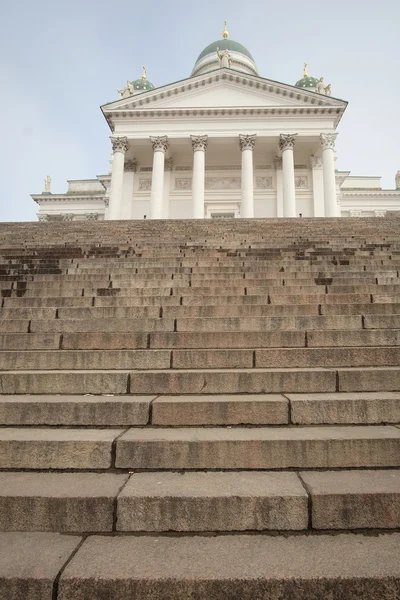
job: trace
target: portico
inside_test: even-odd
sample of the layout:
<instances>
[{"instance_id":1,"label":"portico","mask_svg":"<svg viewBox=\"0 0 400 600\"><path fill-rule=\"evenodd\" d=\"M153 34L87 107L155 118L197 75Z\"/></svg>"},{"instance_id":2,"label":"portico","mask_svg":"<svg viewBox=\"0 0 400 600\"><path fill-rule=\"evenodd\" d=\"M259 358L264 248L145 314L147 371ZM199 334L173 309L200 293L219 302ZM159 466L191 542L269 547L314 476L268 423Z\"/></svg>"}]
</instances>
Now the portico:
<instances>
[{"instance_id":1,"label":"portico","mask_svg":"<svg viewBox=\"0 0 400 600\"><path fill-rule=\"evenodd\" d=\"M210 218L215 213L230 211L237 217L246 218L269 216L273 217L324 216L337 216L337 195L335 182L332 194L332 184L335 180L333 152L334 139L326 134L318 134L314 136L302 136L296 133L282 133L276 136L250 132L224 137L191 134L186 137L151 136L147 139L129 139L125 136L111 138L114 155L112 163L110 200L107 218L111 220L125 218L144 218L161 219L173 214L175 218ZM126 199L129 195L129 189L131 194L130 211L126 206ZM124 169L121 176L122 155L124 159ZM132 164L136 172L132 181ZM330 146L323 150L322 144Z\"/></svg>"}]
</instances>

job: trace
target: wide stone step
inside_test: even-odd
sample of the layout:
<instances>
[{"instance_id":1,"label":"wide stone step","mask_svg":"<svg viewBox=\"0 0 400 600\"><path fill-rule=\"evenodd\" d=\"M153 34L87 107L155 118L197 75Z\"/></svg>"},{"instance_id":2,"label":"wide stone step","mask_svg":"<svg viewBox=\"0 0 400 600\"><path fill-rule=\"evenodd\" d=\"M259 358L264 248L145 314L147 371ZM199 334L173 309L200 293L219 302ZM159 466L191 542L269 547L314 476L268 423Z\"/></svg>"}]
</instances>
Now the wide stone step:
<instances>
[{"instance_id":1,"label":"wide stone step","mask_svg":"<svg viewBox=\"0 0 400 600\"><path fill-rule=\"evenodd\" d=\"M92 537L87 540L63 571L58 586L60 600L80 600L91 597L105 597L109 600L126 600L133 597L139 600L205 598L240 600L279 598L283 600L310 600L334 597L349 600L356 597L371 600L395 598L400 588L400 569L397 558L400 540L399 534L370 537L342 534L337 536L291 536L283 538L263 536L223 536L212 538L186 537L175 538L131 537Z\"/></svg>"},{"instance_id":2,"label":"wide stone step","mask_svg":"<svg viewBox=\"0 0 400 600\"><path fill-rule=\"evenodd\" d=\"M217 337L213 332L169 332L133 333L64 333L60 342L62 349L107 349L174 348L197 348L201 349L212 348L244 348L267 347L305 347L305 332L297 331L268 331L266 332L241 332L240 337L234 332L219 332ZM370 338L377 341L374 345L396 345L396 336L390 331L386 330L382 335L376 331L367 332L374 337ZM0 334L0 345L2 337ZM386 344L382 343L386 340Z\"/></svg>"},{"instance_id":3,"label":"wide stone step","mask_svg":"<svg viewBox=\"0 0 400 600\"><path fill-rule=\"evenodd\" d=\"M372 467L400 467L400 428L389 426L318 427L236 428L174 428L130 429L118 438L116 446L116 467L130 469L166 469L170 470L183 469L246 469L302 469Z\"/></svg>"},{"instance_id":4,"label":"wide stone step","mask_svg":"<svg viewBox=\"0 0 400 600\"><path fill-rule=\"evenodd\" d=\"M92 350L0 351L0 370L6 371L25 370L90 370L107 369L126 370L135 369L139 370L168 369L228 369L275 368L309 368L322 367L335 368L351 366L360 367L398 366L400 362L400 347L376 347L316 348L243 349L203 349L171 350L152 349L136 350Z\"/></svg>"},{"instance_id":5,"label":"wide stone step","mask_svg":"<svg viewBox=\"0 0 400 600\"><path fill-rule=\"evenodd\" d=\"M13 428L1 427L0 432L0 469L91 469L109 469L113 464L114 459L112 453L113 441L125 430L111 429L94 429L40 428L33 427Z\"/></svg>"},{"instance_id":6,"label":"wide stone step","mask_svg":"<svg viewBox=\"0 0 400 600\"><path fill-rule=\"evenodd\" d=\"M362 321L361 316L355 316L321 316L265 317L254 317L200 318L179 318L176 322L176 331L180 332L191 331L212 331L216 332L225 331L244 331L283 330L323 330L328 329L332 330L339 329L357 330L362 328ZM397 328L400 328L400 322Z\"/></svg>"},{"instance_id":7,"label":"wide stone step","mask_svg":"<svg viewBox=\"0 0 400 600\"><path fill-rule=\"evenodd\" d=\"M314 600L331 597L347 600L358 598L369 600L396 598L400 589L400 569L398 559L400 533L367 536L362 534L348 534L308 536L300 535L272 536L226 535L213 537L185 536L176 537L126 536L115 537L94 535L87 538L80 548L81 536L50 533L9 532L0 534L0 585L6 600L17 600L22 597L37 600L82 600L93 597L111 600L160 600L198 598L241 600L279 598L283 600Z\"/></svg>"},{"instance_id":8,"label":"wide stone step","mask_svg":"<svg viewBox=\"0 0 400 600\"><path fill-rule=\"evenodd\" d=\"M57 426L125 427L148 424L150 419L150 405L155 396L131 396L105 395L101 396L61 395L0 395L0 424L11 426L40 425ZM273 421L272 409L270 417Z\"/></svg>"},{"instance_id":9,"label":"wide stone step","mask_svg":"<svg viewBox=\"0 0 400 600\"><path fill-rule=\"evenodd\" d=\"M400 423L400 392L385 392L375 393L362 392L358 393L334 393L316 394L256 395L246 394L240 395L158 396L152 403L152 424L165 426L264 424L284 424L289 422L302 425L327 424L367 424Z\"/></svg>"}]
</instances>

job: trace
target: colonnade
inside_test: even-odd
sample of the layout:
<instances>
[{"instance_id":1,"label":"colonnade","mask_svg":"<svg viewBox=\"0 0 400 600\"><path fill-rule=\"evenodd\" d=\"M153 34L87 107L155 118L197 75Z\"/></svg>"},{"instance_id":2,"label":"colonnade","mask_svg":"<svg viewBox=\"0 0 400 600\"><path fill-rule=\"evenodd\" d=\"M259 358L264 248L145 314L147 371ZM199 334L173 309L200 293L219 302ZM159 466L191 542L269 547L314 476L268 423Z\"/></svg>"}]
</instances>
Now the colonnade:
<instances>
[{"instance_id":1,"label":"colonnade","mask_svg":"<svg viewBox=\"0 0 400 600\"><path fill-rule=\"evenodd\" d=\"M314 202L314 216L339 217L336 196L335 165L334 150L337 133L320 134L320 143L322 158L310 157L313 176ZM277 192L278 216L289 217L296 217L294 151L297 134L279 134L279 148L283 157L274 159L277 172ZM239 139L239 146L241 153L241 218L254 218L253 155L256 142L256 134L240 134ZM108 216L110 220L123 218L123 186L125 154L129 146L128 137L112 137L113 159ZM153 160L150 209L150 219L163 219L165 155L168 149L168 136L150 137L153 150ZM192 197L192 218L204 218L205 162L205 155L208 143L208 135L190 135L193 153Z\"/></svg>"}]
</instances>

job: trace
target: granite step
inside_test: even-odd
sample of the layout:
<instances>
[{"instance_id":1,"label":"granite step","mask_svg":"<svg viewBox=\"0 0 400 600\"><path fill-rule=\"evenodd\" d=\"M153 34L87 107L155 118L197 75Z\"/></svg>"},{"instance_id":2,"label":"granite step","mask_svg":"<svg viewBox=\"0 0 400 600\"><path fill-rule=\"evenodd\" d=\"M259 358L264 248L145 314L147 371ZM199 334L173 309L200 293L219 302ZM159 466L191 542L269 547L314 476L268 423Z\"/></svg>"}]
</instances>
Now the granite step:
<instances>
[{"instance_id":1,"label":"granite step","mask_svg":"<svg viewBox=\"0 0 400 600\"><path fill-rule=\"evenodd\" d=\"M249 394L237 395L189 395L175 396L161 395L152 400L152 413L151 424L161 426L178 426L264 424L274 425L291 423L300 425L339 424L371 424L400 423L400 392L358 393L333 393L319 394L277 394L273 395L263 394L253 395Z\"/></svg>"},{"instance_id":2,"label":"granite step","mask_svg":"<svg viewBox=\"0 0 400 600\"><path fill-rule=\"evenodd\" d=\"M178 537L124 536L115 537L94 535L83 541L80 536L49 533L8 532L0 534L0 584L6 600L17 600L21 597L44 600L82 600L92 597L114 600L127 600L133 597L137 600L186 600L190 597L241 600L276 598L283 600L317 600L331 596L349 600L357 597L369 600L396 598L400 590L400 569L398 559L400 533L367 536L362 534L348 534L308 536L302 535L272 536L226 535L213 537L185 536Z\"/></svg>"},{"instance_id":3,"label":"granite step","mask_svg":"<svg viewBox=\"0 0 400 600\"><path fill-rule=\"evenodd\" d=\"M124 532L211 531L282 530L291 531L308 529L308 496L300 479L295 473L227 472L203 473L141 473L132 475L104 473L40 473L2 472L0 476L0 531L48 531L74 533L119 531Z\"/></svg>"},{"instance_id":4,"label":"granite step","mask_svg":"<svg viewBox=\"0 0 400 600\"><path fill-rule=\"evenodd\" d=\"M157 396L99 395L50 395L0 395L0 425L5 426L64 426L75 427L79 426L102 427L124 427L146 425L150 422L150 405ZM270 418L272 423L274 415L270 409ZM253 415L256 419L257 412ZM264 410L264 414L269 411Z\"/></svg>"},{"instance_id":5,"label":"granite step","mask_svg":"<svg viewBox=\"0 0 400 600\"><path fill-rule=\"evenodd\" d=\"M215 469L219 470L284 469L322 469L368 467L400 467L400 428L389 425L385 426L276 427L236 428L133 428L122 434L116 442L116 467L131 470L143 469L148 470L194 470Z\"/></svg>"},{"instance_id":6,"label":"granite step","mask_svg":"<svg viewBox=\"0 0 400 600\"><path fill-rule=\"evenodd\" d=\"M113 465L114 459L112 450L115 439L123 433L124 429L84 429L32 427L0 427L0 469L38 470L45 469L71 470L76 469L97 470L110 469Z\"/></svg>"},{"instance_id":7,"label":"granite step","mask_svg":"<svg viewBox=\"0 0 400 600\"><path fill-rule=\"evenodd\" d=\"M51 532L86 533L101 532L105 533L115 531L115 504L118 493L128 481L130 474L89 473L0 472L0 531Z\"/></svg>"},{"instance_id":8,"label":"granite step","mask_svg":"<svg viewBox=\"0 0 400 600\"><path fill-rule=\"evenodd\" d=\"M328 530L369 529L395 529L400 527L400 470L372 470L351 471L342 470L331 472L300 472L299 474L311 498L311 528L316 529Z\"/></svg>"}]
</instances>

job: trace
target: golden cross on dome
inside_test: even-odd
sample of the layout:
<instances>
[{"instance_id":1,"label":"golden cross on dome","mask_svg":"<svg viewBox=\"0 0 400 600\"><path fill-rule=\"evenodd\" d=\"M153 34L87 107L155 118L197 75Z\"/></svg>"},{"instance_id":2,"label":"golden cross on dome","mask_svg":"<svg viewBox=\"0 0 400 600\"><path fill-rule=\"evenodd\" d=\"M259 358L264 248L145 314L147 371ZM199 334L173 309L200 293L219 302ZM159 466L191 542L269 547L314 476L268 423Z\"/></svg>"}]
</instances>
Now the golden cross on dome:
<instances>
[{"instance_id":1,"label":"golden cross on dome","mask_svg":"<svg viewBox=\"0 0 400 600\"><path fill-rule=\"evenodd\" d=\"M306 78L308 77L307 68L307 62L304 62L304 64L303 77Z\"/></svg>"},{"instance_id":2,"label":"golden cross on dome","mask_svg":"<svg viewBox=\"0 0 400 600\"><path fill-rule=\"evenodd\" d=\"M143 69L142 80L146 80L147 76L147 69L145 65L143 65Z\"/></svg>"},{"instance_id":3,"label":"golden cross on dome","mask_svg":"<svg viewBox=\"0 0 400 600\"><path fill-rule=\"evenodd\" d=\"M222 33L223 38L226 39L228 38L229 34L228 30L227 29L227 22L225 19L224 24L224 31Z\"/></svg>"}]
</instances>

